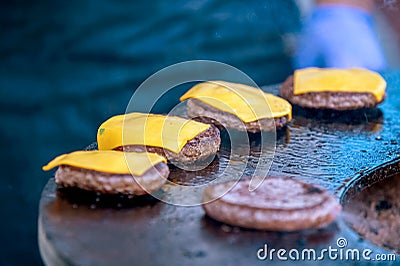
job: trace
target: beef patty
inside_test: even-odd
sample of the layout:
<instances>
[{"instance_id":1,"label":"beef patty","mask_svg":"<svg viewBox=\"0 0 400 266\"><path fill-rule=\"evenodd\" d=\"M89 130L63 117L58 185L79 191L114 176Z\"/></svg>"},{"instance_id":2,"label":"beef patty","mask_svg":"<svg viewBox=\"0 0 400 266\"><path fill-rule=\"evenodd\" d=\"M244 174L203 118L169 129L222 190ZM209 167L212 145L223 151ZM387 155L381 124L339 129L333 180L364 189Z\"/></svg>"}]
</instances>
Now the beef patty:
<instances>
[{"instance_id":1,"label":"beef patty","mask_svg":"<svg viewBox=\"0 0 400 266\"><path fill-rule=\"evenodd\" d=\"M157 191L166 181L169 174L169 168L165 163L161 162L150 168L141 176L134 176L130 174L118 174L102 172L74 167L65 165L61 165L56 172L55 177L56 183L65 187L77 187L86 190L94 191L106 194L120 194L118 193L133 195L143 195Z\"/></svg>"},{"instance_id":2,"label":"beef patty","mask_svg":"<svg viewBox=\"0 0 400 266\"><path fill-rule=\"evenodd\" d=\"M303 94L298 95L294 95L293 82L293 74L286 79L286 80L281 86L280 92L280 96L286 99L293 104L296 104L302 107L309 108L319 109L344 110L354 110L364 108L373 108L383 101L385 97L383 97L382 101L378 102L372 93L367 93L341 92L311 92Z\"/></svg>"},{"instance_id":3,"label":"beef patty","mask_svg":"<svg viewBox=\"0 0 400 266\"><path fill-rule=\"evenodd\" d=\"M264 131L269 131L282 128L287 124L288 120L288 116L286 116L275 118L264 118L259 120L246 123L239 119L236 115L226 112L220 110L202 102L200 100L191 98L187 102L187 112L190 117L198 121L205 123L213 124L219 127L223 127L235 129L241 131L247 131L253 133Z\"/></svg>"},{"instance_id":4,"label":"beef patty","mask_svg":"<svg viewBox=\"0 0 400 266\"><path fill-rule=\"evenodd\" d=\"M232 181L213 185L206 188L203 195L203 207L208 216L225 223L246 228L277 231L294 231L312 228L319 228L329 225L336 217L340 211L341 207L335 198L328 193L325 189L290 178L286 177L267 177L260 186L251 192L249 190L250 178L243 179L236 184Z\"/></svg>"},{"instance_id":5,"label":"beef patty","mask_svg":"<svg viewBox=\"0 0 400 266\"><path fill-rule=\"evenodd\" d=\"M187 142L179 153L176 153L166 149L159 147L139 145L127 145L115 148L115 150L123 151L128 152L146 152L156 153L163 156L172 162L186 163L190 163L196 161L205 159L211 156L216 154L219 149L220 143L221 142L219 129L212 125L210 128L202 132L192 139Z\"/></svg>"}]
</instances>

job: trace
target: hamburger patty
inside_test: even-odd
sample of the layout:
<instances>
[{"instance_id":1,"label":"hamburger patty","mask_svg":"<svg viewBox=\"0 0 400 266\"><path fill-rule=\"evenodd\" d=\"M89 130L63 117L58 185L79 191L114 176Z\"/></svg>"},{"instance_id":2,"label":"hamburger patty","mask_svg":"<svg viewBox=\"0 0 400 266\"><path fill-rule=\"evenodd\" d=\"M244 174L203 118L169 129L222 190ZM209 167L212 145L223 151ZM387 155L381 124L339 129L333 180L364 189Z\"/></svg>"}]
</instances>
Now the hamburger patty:
<instances>
[{"instance_id":1,"label":"hamburger patty","mask_svg":"<svg viewBox=\"0 0 400 266\"><path fill-rule=\"evenodd\" d=\"M166 149L159 147L139 145L127 145L122 147L118 147L114 150L129 152L146 152L156 153L165 157L170 161L175 162L185 163L189 163L195 161L205 159L217 153L221 142L219 129L211 125L210 128L202 132L194 138L187 142L179 153L176 153Z\"/></svg>"},{"instance_id":2,"label":"hamburger patty","mask_svg":"<svg viewBox=\"0 0 400 266\"><path fill-rule=\"evenodd\" d=\"M308 108L324 109L341 110L352 110L364 108L373 108L384 100L385 96L379 103L376 99L373 94L369 93L336 92L311 92L299 95L293 95L293 75L290 75L281 86L280 92L280 96L286 99L293 104Z\"/></svg>"},{"instance_id":3,"label":"hamburger patty","mask_svg":"<svg viewBox=\"0 0 400 266\"><path fill-rule=\"evenodd\" d=\"M136 195L143 195L157 191L166 181L169 174L169 168L165 163L161 162L152 167L141 176L134 176L130 174L117 174L102 172L74 167L65 165L61 165L56 172L55 177L56 183L65 187L76 187L87 190L108 194L119 194L117 193Z\"/></svg>"},{"instance_id":4,"label":"hamburger patty","mask_svg":"<svg viewBox=\"0 0 400 266\"><path fill-rule=\"evenodd\" d=\"M220 110L202 102L200 100L191 98L187 102L187 112L189 117L193 118L198 121L205 123L213 124L220 127L232 128L241 131L247 131L253 133L264 131L268 131L282 128L286 125L288 118L287 116L275 118L266 118L246 123L239 119L236 115L226 112Z\"/></svg>"},{"instance_id":5,"label":"hamburger patty","mask_svg":"<svg viewBox=\"0 0 400 266\"><path fill-rule=\"evenodd\" d=\"M209 202L202 205L207 215L219 221L236 226L265 230L282 231L293 231L311 228L320 228L328 225L334 220L341 209L341 207L334 197L329 194L325 189L290 178L280 177L267 177L257 189L251 192L249 190L250 178L242 180L237 183L233 182L220 183L206 188L203 195L203 202ZM226 192L231 188L230 192Z\"/></svg>"}]
</instances>

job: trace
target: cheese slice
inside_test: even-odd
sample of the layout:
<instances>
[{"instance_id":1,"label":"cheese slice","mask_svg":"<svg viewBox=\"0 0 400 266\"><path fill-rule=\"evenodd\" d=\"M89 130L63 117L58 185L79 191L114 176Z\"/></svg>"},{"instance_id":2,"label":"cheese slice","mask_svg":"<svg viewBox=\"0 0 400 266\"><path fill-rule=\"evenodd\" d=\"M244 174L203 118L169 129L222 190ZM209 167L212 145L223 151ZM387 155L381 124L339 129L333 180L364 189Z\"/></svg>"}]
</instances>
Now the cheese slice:
<instances>
[{"instance_id":1,"label":"cheese slice","mask_svg":"<svg viewBox=\"0 0 400 266\"><path fill-rule=\"evenodd\" d=\"M311 92L340 92L363 93L372 93L378 102L382 101L385 93L386 83L382 76L375 72L360 68L339 69L333 68L306 68L304 69L296 70L294 73L294 95L299 95Z\"/></svg>"},{"instance_id":2,"label":"cheese slice","mask_svg":"<svg viewBox=\"0 0 400 266\"><path fill-rule=\"evenodd\" d=\"M162 156L152 153L140 153L130 152L128 153L116 151L101 151L95 150L93 151L78 151L58 156L42 168L43 170L47 171L55 167L62 165L66 165L89 170L93 170L101 172L120 174L132 174L136 176L142 176L148 169L161 162L166 163L166 159Z\"/></svg>"},{"instance_id":3,"label":"cheese slice","mask_svg":"<svg viewBox=\"0 0 400 266\"><path fill-rule=\"evenodd\" d=\"M125 115L120 115L112 117L106 121L99 127L97 135L97 141L99 150L107 150L128 145L143 145L164 148L176 153L179 153L187 142L206 130L210 128L210 125L178 117L153 114L135 113L130 113Z\"/></svg>"},{"instance_id":4,"label":"cheese slice","mask_svg":"<svg viewBox=\"0 0 400 266\"><path fill-rule=\"evenodd\" d=\"M195 98L209 105L222 111L230 113L235 115L245 123L259 120L265 118L276 118L286 116L288 116L288 121L291 121L292 109L291 104L282 98L264 92L260 89L242 84L220 81L212 81L208 82L200 83L193 87L182 96L179 100L183 101L189 98Z\"/></svg>"}]
</instances>

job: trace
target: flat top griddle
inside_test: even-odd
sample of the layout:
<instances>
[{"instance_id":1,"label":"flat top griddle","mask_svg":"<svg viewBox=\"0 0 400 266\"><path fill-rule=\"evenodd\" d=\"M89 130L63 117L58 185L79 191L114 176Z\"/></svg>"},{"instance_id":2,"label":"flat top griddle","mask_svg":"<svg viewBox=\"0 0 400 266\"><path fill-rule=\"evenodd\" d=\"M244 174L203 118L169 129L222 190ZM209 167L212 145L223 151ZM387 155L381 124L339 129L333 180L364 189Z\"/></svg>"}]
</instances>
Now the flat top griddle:
<instances>
[{"instance_id":1,"label":"flat top griddle","mask_svg":"<svg viewBox=\"0 0 400 266\"><path fill-rule=\"evenodd\" d=\"M346 238L348 248L371 249L376 253L385 253L386 251L359 237L344 221L342 217L326 228L289 233L250 230L229 226L215 221L207 217L200 206L190 207L181 207L163 203L149 196L132 199L120 196L114 197L85 192L77 189L57 189L54 179L50 179L43 191L40 203L39 226L39 243L43 259L47 264L77 265L262 265L267 263L271 265L285 263L275 258L271 261L262 261L257 258L257 251L267 243L268 248L302 249L311 248L318 250L329 247L338 248L337 239ZM285 129L277 133L276 150L269 174L295 177L301 180L320 185L328 189L344 202L363 188L385 177L388 172L400 172L400 103L399 99L400 71L383 75L388 83L387 100L376 109L347 112L335 112L310 110L294 107L292 123ZM183 172L179 169L172 168L170 178L175 181L188 184L206 181L216 177L227 163L229 147L222 145L220 153L210 166L197 172ZM249 160L257 160L257 136L251 136L251 147L254 157ZM331 265L350 263L342 260L325 258L324 263ZM276 94L279 86L264 87L265 91Z\"/></svg>"}]
</instances>

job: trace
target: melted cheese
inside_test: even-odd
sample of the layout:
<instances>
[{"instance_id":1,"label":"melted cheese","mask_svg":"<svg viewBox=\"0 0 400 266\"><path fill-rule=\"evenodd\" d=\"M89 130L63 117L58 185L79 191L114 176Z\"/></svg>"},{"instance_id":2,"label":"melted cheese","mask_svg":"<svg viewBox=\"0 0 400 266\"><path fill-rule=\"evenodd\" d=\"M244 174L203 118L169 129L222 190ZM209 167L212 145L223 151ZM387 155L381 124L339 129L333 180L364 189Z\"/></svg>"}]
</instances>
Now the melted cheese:
<instances>
[{"instance_id":1,"label":"melted cheese","mask_svg":"<svg viewBox=\"0 0 400 266\"><path fill-rule=\"evenodd\" d=\"M383 99L386 87L386 81L377 73L369 70L358 68L340 69L330 68L326 69L314 68L305 68L307 69L296 70L294 74L294 95L298 95L313 92L340 92L363 93L371 93L379 103Z\"/></svg>"},{"instance_id":2,"label":"melted cheese","mask_svg":"<svg viewBox=\"0 0 400 266\"><path fill-rule=\"evenodd\" d=\"M47 171L57 166L65 165L102 172L120 174L132 174L138 176L143 175L148 169L161 162L166 163L166 159L159 155L152 153L138 153L130 152L128 153L116 151L101 151L96 150L92 151L78 151L58 156L42 168L43 170Z\"/></svg>"},{"instance_id":3,"label":"melted cheese","mask_svg":"<svg viewBox=\"0 0 400 266\"><path fill-rule=\"evenodd\" d=\"M287 116L289 121L291 120L292 108L289 102L279 97L264 92L260 89L246 85L221 81L213 81L198 84L193 87L182 96L179 100L183 101L189 98L195 98L209 105L222 111L230 113L235 115L245 123L259 120L265 118L275 118Z\"/></svg>"},{"instance_id":4,"label":"melted cheese","mask_svg":"<svg viewBox=\"0 0 400 266\"><path fill-rule=\"evenodd\" d=\"M101 150L113 149L119 147L129 145L144 145L164 148L176 153L179 153L186 143L202 132L210 128L210 125L178 117L139 113L130 113L130 114L114 116L106 121L99 127L97 135L98 148Z\"/></svg>"}]
</instances>

